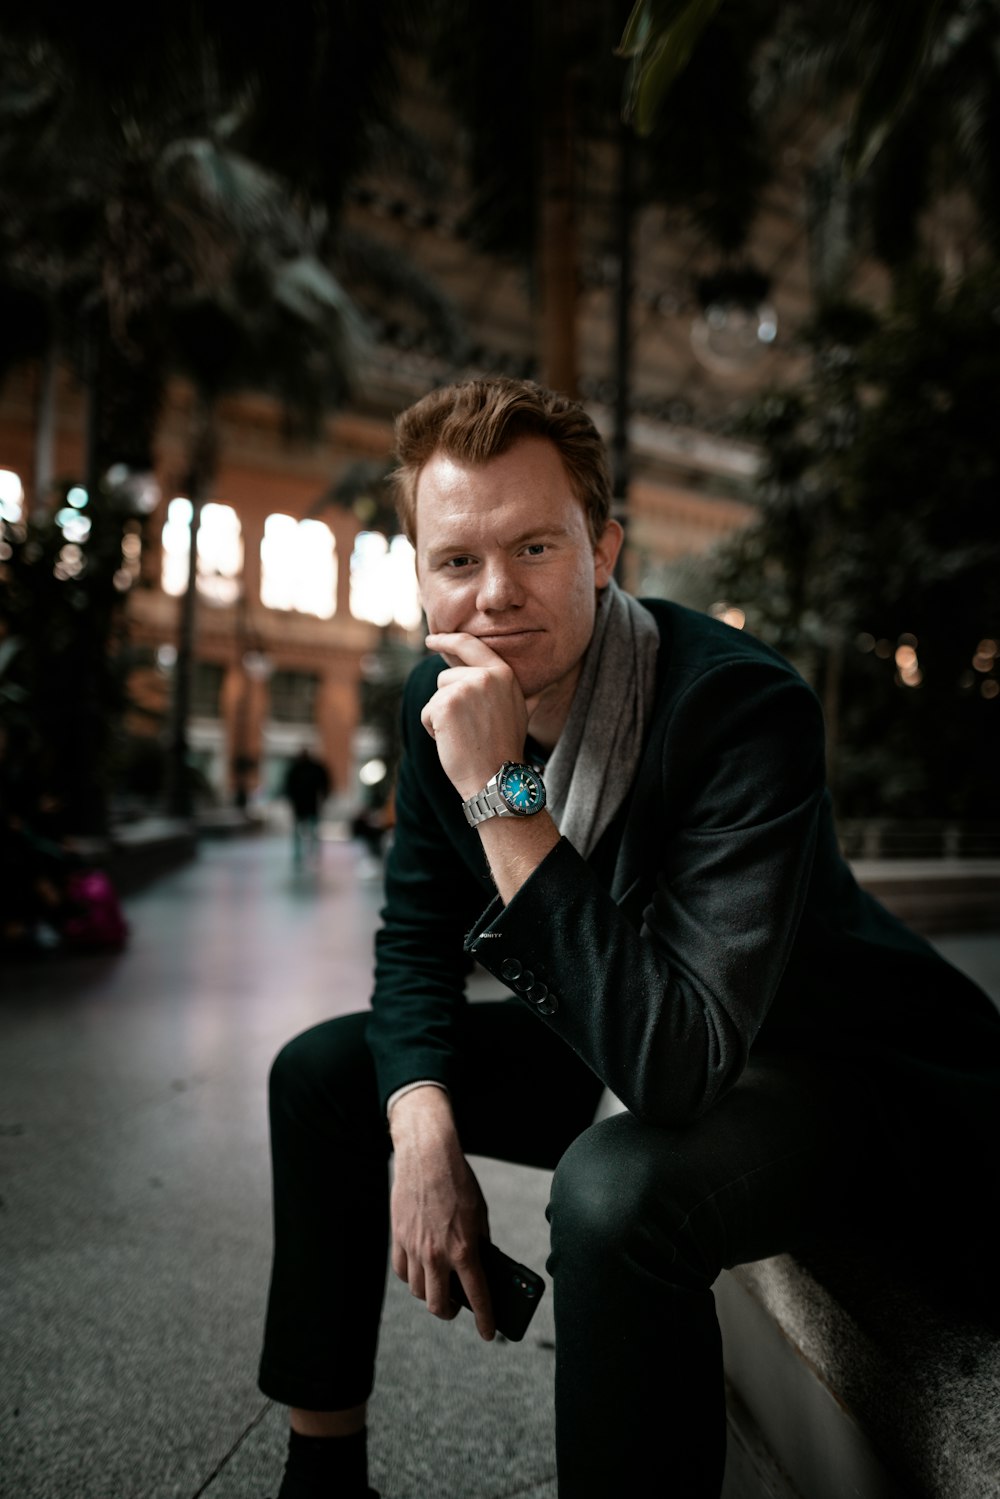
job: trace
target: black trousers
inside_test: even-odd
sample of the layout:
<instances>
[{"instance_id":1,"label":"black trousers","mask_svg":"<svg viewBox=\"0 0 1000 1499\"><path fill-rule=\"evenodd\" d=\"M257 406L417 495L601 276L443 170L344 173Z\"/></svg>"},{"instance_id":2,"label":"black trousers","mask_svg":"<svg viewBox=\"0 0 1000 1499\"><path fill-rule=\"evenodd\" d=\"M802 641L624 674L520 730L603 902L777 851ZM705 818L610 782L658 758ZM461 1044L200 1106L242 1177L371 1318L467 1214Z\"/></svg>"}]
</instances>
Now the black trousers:
<instances>
[{"instance_id":1,"label":"black trousers","mask_svg":"<svg viewBox=\"0 0 1000 1499\"><path fill-rule=\"evenodd\" d=\"M755 1058L733 1091L703 1119L682 1128L655 1128L625 1113L592 1125L602 1086L579 1059L517 1001L469 1005L461 1043L469 1085L452 1096L464 1151L554 1169L549 1215L556 1341L556 1418L559 1499L606 1499L611 1493L717 1499L725 1460L725 1415L720 1336L710 1287L721 1269L807 1244L844 1221L872 1158L871 1124L863 1093L815 1062L785 1057ZM327 1022L297 1037L278 1055L271 1076L275 1251L259 1380L266 1396L303 1409L338 1410L362 1403L371 1392L387 1260L389 1141L360 1014Z\"/></svg>"}]
</instances>

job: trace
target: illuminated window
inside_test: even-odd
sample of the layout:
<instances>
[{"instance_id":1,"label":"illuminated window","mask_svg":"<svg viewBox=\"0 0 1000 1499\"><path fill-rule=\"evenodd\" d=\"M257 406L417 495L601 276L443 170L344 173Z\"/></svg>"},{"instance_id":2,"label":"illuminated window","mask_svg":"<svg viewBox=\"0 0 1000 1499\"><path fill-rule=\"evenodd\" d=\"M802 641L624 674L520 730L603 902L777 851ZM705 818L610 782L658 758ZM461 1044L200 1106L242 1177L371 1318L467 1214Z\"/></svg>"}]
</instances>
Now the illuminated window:
<instances>
[{"instance_id":1,"label":"illuminated window","mask_svg":"<svg viewBox=\"0 0 1000 1499\"><path fill-rule=\"evenodd\" d=\"M421 618L414 564L414 550L406 538L398 534L390 542L379 532L362 532L357 535L351 561L350 602L351 613L355 618L382 625L394 622L406 629L416 628Z\"/></svg>"},{"instance_id":2,"label":"illuminated window","mask_svg":"<svg viewBox=\"0 0 1000 1499\"><path fill-rule=\"evenodd\" d=\"M168 594L176 596L182 594L187 584L189 568L190 529L193 510L189 500L180 497L172 500L169 504L162 534L162 565L161 578L163 589Z\"/></svg>"},{"instance_id":3,"label":"illuminated window","mask_svg":"<svg viewBox=\"0 0 1000 1499\"><path fill-rule=\"evenodd\" d=\"M239 595L243 570L244 552L240 522L235 510L228 506L207 502L202 509L198 533L198 591L206 599L220 605L233 604ZM187 586L190 548L190 531L193 509L190 500L179 497L170 502L162 535L162 585L166 593L179 596Z\"/></svg>"},{"instance_id":4,"label":"illuminated window","mask_svg":"<svg viewBox=\"0 0 1000 1499\"><path fill-rule=\"evenodd\" d=\"M324 522L308 519L298 521L289 515L273 514L266 519L261 549L261 602L268 608L297 611L323 619L331 619L336 609L337 561L333 534Z\"/></svg>"},{"instance_id":5,"label":"illuminated window","mask_svg":"<svg viewBox=\"0 0 1000 1499\"><path fill-rule=\"evenodd\" d=\"M214 503L206 503L203 507L198 535L198 592L217 605L233 604L239 596L243 571L244 553L241 526L236 511L231 507Z\"/></svg>"},{"instance_id":6,"label":"illuminated window","mask_svg":"<svg viewBox=\"0 0 1000 1499\"><path fill-rule=\"evenodd\" d=\"M0 521L16 522L21 519L23 506L23 488L19 477L15 471L0 468Z\"/></svg>"}]
</instances>

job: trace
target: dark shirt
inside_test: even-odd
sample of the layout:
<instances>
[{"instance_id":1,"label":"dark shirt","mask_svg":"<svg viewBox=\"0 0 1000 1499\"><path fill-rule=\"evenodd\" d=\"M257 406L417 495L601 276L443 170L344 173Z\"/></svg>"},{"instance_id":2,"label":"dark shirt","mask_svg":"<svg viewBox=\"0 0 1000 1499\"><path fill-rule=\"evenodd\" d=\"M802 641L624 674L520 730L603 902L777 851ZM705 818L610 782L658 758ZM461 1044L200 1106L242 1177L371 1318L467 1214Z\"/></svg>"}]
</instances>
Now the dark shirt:
<instances>
[{"instance_id":1,"label":"dark shirt","mask_svg":"<svg viewBox=\"0 0 1000 1499\"><path fill-rule=\"evenodd\" d=\"M289 766L284 783L284 795L291 802L296 818L315 817L330 791L330 779L327 769L322 763L310 756L298 756Z\"/></svg>"}]
</instances>

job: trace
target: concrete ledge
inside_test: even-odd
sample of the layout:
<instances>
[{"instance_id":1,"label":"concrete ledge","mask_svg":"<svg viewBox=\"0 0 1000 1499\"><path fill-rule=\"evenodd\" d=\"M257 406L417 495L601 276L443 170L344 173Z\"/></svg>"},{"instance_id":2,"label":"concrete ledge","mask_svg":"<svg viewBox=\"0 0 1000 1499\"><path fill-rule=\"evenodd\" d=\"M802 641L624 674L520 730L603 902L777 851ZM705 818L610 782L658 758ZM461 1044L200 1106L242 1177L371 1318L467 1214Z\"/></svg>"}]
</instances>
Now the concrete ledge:
<instances>
[{"instance_id":1,"label":"concrete ledge","mask_svg":"<svg viewBox=\"0 0 1000 1499\"><path fill-rule=\"evenodd\" d=\"M801 1495L794 1489L762 1437L759 1428L736 1390L727 1379L726 1394L727 1418L727 1456L721 1499L801 1499Z\"/></svg>"},{"instance_id":2,"label":"concrete ledge","mask_svg":"<svg viewBox=\"0 0 1000 1499\"><path fill-rule=\"evenodd\" d=\"M961 859L1000 858L1000 823L950 821L939 819L909 819L885 818L850 819L837 817L837 829L842 848L849 859L884 860L913 859Z\"/></svg>"},{"instance_id":3,"label":"concrete ledge","mask_svg":"<svg viewBox=\"0 0 1000 1499\"><path fill-rule=\"evenodd\" d=\"M233 807L214 807L201 810L196 817L196 826L199 836L209 838L225 838L259 834L267 830L267 821L261 814Z\"/></svg>"},{"instance_id":4,"label":"concrete ledge","mask_svg":"<svg viewBox=\"0 0 1000 1499\"><path fill-rule=\"evenodd\" d=\"M144 887L160 876L190 861L197 854L197 839L194 825L184 820L165 818L147 818L116 828L102 853L97 853L94 861L106 867L120 895L128 895Z\"/></svg>"},{"instance_id":5,"label":"concrete ledge","mask_svg":"<svg viewBox=\"0 0 1000 1499\"><path fill-rule=\"evenodd\" d=\"M960 932L1000 931L1000 859L898 859L864 860L852 860L852 869L859 884L908 925L926 935Z\"/></svg>"},{"instance_id":6,"label":"concrete ledge","mask_svg":"<svg viewBox=\"0 0 1000 1499\"><path fill-rule=\"evenodd\" d=\"M806 1263L788 1255L738 1268L720 1277L716 1290L728 1378L796 1491L810 1499L995 1499L1000 1481L1000 1345L995 1332L950 1301L924 1270L886 1255L883 1259L860 1248L843 1248Z\"/></svg>"}]
</instances>

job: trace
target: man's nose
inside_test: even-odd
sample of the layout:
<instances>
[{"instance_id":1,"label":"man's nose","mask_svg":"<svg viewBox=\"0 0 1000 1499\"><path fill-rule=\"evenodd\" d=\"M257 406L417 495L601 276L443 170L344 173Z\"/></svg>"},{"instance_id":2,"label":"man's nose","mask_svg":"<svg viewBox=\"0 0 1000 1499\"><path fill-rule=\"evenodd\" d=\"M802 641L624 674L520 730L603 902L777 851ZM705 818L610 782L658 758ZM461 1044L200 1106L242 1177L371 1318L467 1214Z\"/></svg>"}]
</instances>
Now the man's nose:
<instances>
[{"instance_id":1,"label":"man's nose","mask_svg":"<svg viewBox=\"0 0 1000 1499\"><path fill-rule=\"evenodd\" d=\"M478 609L482 612L494 612L518 606L523 600L513 567L505 560L489 561L481 570L476 600Z\"/></svg>"}]
</instances>

